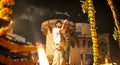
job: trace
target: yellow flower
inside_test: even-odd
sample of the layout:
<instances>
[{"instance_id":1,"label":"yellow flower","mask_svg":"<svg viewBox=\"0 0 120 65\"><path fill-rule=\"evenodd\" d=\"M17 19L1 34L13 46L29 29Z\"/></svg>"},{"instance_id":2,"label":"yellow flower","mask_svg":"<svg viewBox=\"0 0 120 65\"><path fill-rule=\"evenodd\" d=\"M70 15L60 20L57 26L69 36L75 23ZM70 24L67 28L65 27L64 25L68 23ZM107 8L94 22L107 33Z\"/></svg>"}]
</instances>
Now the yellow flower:
<instances>
[{"instance_id":1,"label":"yellow flower","mask_svg":"<svg viewBox=\"0 0 120 65\"><path fill-rule=\"evenodd\" d=\"M15 3L15 1L13 0L1 0L2 3L6 5L14 5Z\"/></svg>"},{"instance_id":2,"label":"yellow flower","mask_svg":"<svg viewBox=\"0 0 120 65\"><path fill-rule=\"evenodd\" d=\"M6 15L8 14L11 15L12 13L12 9L8 8L2 8L4 9L0 10L0 18L2 18Z\"/></svg>"},{"instance_id":3,"label":"yellow flower","mask_svg":"<svg viewBox=\"0 0 120 65\"><path fill-rule=\"evenodd\" d=\"M4 6L4 5L0 0L0 8L1 10Z\"/></svg>"}]
</instances>

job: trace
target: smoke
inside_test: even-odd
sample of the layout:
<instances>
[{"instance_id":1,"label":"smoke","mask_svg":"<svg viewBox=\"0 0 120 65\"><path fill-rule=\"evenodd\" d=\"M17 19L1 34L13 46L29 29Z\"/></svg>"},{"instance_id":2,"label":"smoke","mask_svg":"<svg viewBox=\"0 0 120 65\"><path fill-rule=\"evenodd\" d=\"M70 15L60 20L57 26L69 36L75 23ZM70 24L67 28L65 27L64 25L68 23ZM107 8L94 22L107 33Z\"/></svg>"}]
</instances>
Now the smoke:
<instances>
[{"instance_id":1,"label":"smoke","mask_svg":"<svg viewBox=\"0 0 120 65\"><path fill-rule=\"evenodd\" d=\"M29 41L34 43L35 41L35 37L38 36L39 38L40 39L41 38L44 42L44 38L45 39L40 31L42 31L40 29L40 25L41 23L48 14L48 17L51 13L50 14L49 9L38 6L40 7L38 7L34 5L28 5L27 3L25 7L23 3L23 9L20 5L20 7L17 7L19 8L15 10L14 19L14 25L13 23L12 27L14 31L14 33L15 33L24 37Z\"/></svg>"},{"instance_id":2,"label":"smoke","mask_svg":"<svg viewBox=\"0 0 120 65\"><path fill-rule=\"evenodd\" d=\"M67 13L69 12L64 12L56 11L55 14L59 14L64 15L69 17L71 16Z\"/></svg>"},{"instance_id":3,"label":"smoke","mask_svg":"<svg viewBox=\"0 0 120 65\"><path fill-rule=\"evenodd\" d=\"M20 19L26 19L30 21L31 22L38 20L36 19L41 19L47 15L49 15L50 12L48 11L50 10L42 7L36 7L35 5L31 5L27 8L26 9L20 17Z\"/></svg>"},{"instance_id":4,"label":"smoke","mask_svg":"<svg viewBox=\"0 0 120 65\"><path fill-rule=\"evenodd\" d=\"M31 5L27 8L26 8L22 15L21 14L20 19L26 19L30 21L34 21L34 20L38 19L38 18L43 20L44 18L51 17L57 15L64 15L68 17L70 17L70 15L67 11L63 12L56 10L52 10L52 12L49 8L45 8L38 6L40 7L38 7L34 5Z\"/></svg>"},{"instance_id":5,"label":"smoke","mask_svg":"<svg viewBox=\"0 0 120 65\"><path fill-rule=\"evenodd\" d=\"M40 6L36 6L35 4L31 4L25 1L20 0L22 1L17 1L14 11L14 20L15 22L13 26L12 26L14 31L19 35L23 36L24 37L29 41L35 42L35 39L36 37L43 40L44 44L45 42L45 38L40 29L40 24L45 20L53 18L57 16L62 15L69 17L70 17L70 15L67 11L63 12L56 9L51 9L46 7Z\"/></svg>"}]
</instances>

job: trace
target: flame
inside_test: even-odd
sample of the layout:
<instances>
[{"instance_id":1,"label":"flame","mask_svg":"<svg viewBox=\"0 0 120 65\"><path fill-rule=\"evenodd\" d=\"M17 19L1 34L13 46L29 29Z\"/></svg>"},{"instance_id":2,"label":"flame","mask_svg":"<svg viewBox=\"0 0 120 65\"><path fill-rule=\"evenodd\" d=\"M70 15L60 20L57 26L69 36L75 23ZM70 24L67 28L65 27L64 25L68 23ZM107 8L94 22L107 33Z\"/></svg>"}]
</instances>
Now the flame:
<instances>
[{"instance_id":1,"label":"flame","mask_svg":"<svg viewBox=\"0 0 120 65\"><path fill-rule=\"evenodd\" d=\"M39 64L42 65L49 65L48 60L45 53L44 48L44 47L41 43L37 43L37 48L39 59Z\"/></svg>"}]
</instances>

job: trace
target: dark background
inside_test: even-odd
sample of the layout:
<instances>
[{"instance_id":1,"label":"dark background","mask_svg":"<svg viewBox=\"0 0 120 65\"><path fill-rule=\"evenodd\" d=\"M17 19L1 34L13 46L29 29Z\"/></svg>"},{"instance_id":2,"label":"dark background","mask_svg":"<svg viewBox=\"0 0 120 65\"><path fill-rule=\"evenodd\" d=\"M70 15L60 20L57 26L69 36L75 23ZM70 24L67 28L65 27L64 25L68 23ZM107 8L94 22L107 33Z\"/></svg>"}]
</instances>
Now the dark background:
<instances>
[{"instance_id":1,"label":"dark background","mask_svg":"<svg viewBox=\"0 0 120 65\"><path fill-rule=\"evenodd\" d=\"M49 19L59 18L68 19L74 22L80 22L89 23L87 18L87 14L83 14L81 7L81 4L79 0L15 0L16 2L16 3L13 7L13 15L14 21L12 25L13 33L18 34L26 38L26 40L35 44L36 40L36 38L40 40L45 44L45 35L41 32L40 27L42 22ZM110 44L111 60L114 62L120 63L120 52L117 50L120 50L120 49L117 42L113 39L112 34L113 34L114 20L112 14L112 13L108 4L106 0L94 0L94 7L96 11L96 19L97 33L101 34L102 33L110 33ZM120 10L119 3L120 5L120 0L114 0L114 2L118 16L118 18L120 18Z\"/></svg>"}]
</instances>

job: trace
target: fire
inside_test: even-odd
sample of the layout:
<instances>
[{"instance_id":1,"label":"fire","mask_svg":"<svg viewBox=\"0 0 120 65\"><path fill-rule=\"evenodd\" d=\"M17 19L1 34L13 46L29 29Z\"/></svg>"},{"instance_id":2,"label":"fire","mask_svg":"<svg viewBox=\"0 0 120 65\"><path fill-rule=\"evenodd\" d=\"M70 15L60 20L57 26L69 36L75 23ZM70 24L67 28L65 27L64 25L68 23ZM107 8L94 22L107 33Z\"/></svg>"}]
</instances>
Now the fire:
<instances>
[{"instance_id":1,"label":"fire","mask_svg":"<svg viewBox=\"0 0 120 65\"><path fill-rule=\"evenodd\" d=\"M39 64L42 65L49 65L48 60L45 53L44 48L44 47L41 43L37 43L37 50L39 58Z\"/></svg>"}]
</instances>

